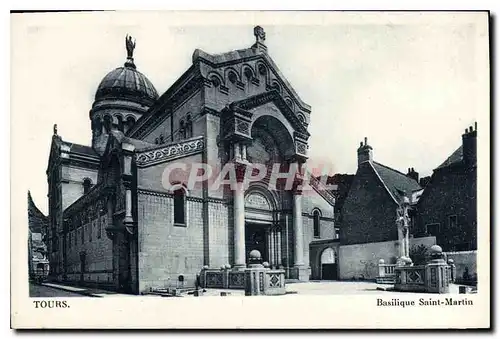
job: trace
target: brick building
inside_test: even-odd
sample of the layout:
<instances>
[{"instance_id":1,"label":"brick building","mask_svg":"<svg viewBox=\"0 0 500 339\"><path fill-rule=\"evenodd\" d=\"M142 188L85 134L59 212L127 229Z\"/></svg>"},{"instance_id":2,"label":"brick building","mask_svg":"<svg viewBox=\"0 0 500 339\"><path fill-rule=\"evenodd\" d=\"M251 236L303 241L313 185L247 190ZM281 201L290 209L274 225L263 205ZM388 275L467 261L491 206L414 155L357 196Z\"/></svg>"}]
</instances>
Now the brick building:
<instances>
[{"instance_id":1,"label":"brick building","mask_svg":"<svg viewBox=\"0 0 500 339\"><path fill-rule=\"evenodd\" d=\"M306 193L298 189L297 180L289 191L279 184L274 190L269 187L270 172L244 189L212 189L207 181L191 187L183 175L188 171L169 172L173 164L190 168L200 163L220 168L228 163L237 168L235 181L242 182L243 174L252 164L279 165L283 168L300 167L307 159L311 107L302 101L267 53L264 30L258 26L253 30L257 41L249 48L216 55L194 50L192 64L166 92L159 96L152 83L138 71L133 58L134 43L130 37L126 39L127 59L124 65L108 73L99 84L90 113L92 140L92 147L67 142L54 130L47 174L49 187L49 224L47 228L47 243L50 250L51 276L55 280L97 284L132 293L139 293L150 288L171 286L181 279L188 285L193 285L202 266L217 267L230 264L234 269L245 268L248 254L253 249L259 250L270 266L284 268L289 279L308 280L311 274L309 248L312 243L334 238L334 198L315 178L309 177L312 189Z\"/></svg>"},{"instance_id":2,"label":"brick building","mask_svg":"<svg viewBox=\"0 0 500 339\"><path fill-rule=\"evenodd\" d=\"M418 181L418 173L411 169L405 174L373 160L373 149L367 142L366 137L357 150L358 162L358 168L350 186L349 192L344 200L339 219L340 235L340 245L346 245L381 242L398 240L398 231L395 223L396 217L396 211L401 205L405 196L410 200L410 204L414 206L417 201L422 189Z\"/></svg>"},{"instance_id":3,"label":"brick building","mask_svg":"<svg viewBox=\"0 0 500 339\"><path fill-rule=\"evenodd\" d=\"M466 129L462 137L462 145L456 150L439 166L435 169L417 205L417 220L414 232L416 236L432 235L436 237L439 245L446 251L468 251L477 249L477 139L477 126Z\"/></svg>"}]
</instances>

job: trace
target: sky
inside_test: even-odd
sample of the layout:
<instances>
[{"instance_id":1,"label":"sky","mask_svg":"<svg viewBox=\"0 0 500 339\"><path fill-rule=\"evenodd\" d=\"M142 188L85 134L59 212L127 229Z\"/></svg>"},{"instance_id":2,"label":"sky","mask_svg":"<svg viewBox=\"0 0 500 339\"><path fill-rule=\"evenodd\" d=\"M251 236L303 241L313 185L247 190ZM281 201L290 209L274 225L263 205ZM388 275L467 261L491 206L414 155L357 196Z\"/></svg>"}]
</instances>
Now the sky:
<instances>
[{"instance_id":1,"label":"sky","mask_svg":"<svg viewBox=\"0 0 500 339\"><path fill-rule=\"evenodd\" d=\"M43 212L47 213L47 186L46 171L54 123L58 125L58 133L67 141L90 145L91 139L89 113L98 84L107 73L125 62L126 54L124 42L126 34L132 35L137 43L134 55L137 68L149 78L161 95L190 66L192 53L196 48L214 54L250 47L254 43L253 28L257 23L265 28L268 53L303 101L312 106L310 126L310 158L330 165L334 173L355 173L357 165L356 149L365 136L373 148L374 160L403 172L412 167L423 176L430 175L460 144L464 129L478 121L479 131L488 122L488 89L487 29L475 14L385 15L368 14L286 13L171 13L157 12L119 13L106 12L85 14L65 13L11 15L11 96L12 174L16 184L12 194L25 199L29 189L36 203Z\"/></svg>"}]
</instances>

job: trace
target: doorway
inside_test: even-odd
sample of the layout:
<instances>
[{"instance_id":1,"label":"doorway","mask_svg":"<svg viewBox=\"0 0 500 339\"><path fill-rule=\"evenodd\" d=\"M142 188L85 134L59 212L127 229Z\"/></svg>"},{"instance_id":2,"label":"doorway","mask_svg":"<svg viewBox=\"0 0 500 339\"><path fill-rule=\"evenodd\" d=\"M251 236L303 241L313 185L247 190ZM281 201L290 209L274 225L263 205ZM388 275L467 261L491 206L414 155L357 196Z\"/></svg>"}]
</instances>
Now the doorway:
<instances>
[{"instance_id":1,"label":"doorway","mask_svg":"<svg viewBox=\"0 0 500 339\"><path fill-rule=\"evenodd\" d=\"M320 261L321 267L321 280L338 280L337 270L336 253L332 248L328 247L322 252Z\"/></svg>"},{"instance_id":2,"label":"doorway","mask_svg":"<svg viewBox=\"0 0 500 339\"><path fill-rule=\"evenodd\" d=\"M267 237L267 229L270 228L266 225L256 224L250 223L246 223L245 228L245 243L246 257L246 261L248 264L249 254L252 250L258 250L261 254L262 258L262 262L266 261L269 262L268 248Z\"/></svg>"}]
</instances>

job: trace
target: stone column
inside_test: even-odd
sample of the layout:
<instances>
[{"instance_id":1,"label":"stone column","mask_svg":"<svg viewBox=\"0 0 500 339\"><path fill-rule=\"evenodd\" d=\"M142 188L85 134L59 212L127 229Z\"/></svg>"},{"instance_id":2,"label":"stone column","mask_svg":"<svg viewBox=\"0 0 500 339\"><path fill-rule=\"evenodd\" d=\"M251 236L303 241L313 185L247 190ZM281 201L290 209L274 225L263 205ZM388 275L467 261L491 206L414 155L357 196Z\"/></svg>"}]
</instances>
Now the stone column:
<instances>
[{"instance_id":1,"label":"stone column","mask_svg":"<svg viewBox=\"0 0 500 339\"><path fill-rule=\"evenodd\" d=\"M300 267L304 266L303 257L303 232L302 209L302 192L299 190L295 190L293 194L293 218L294 240L294 267Z\"/></svg>"},{"instance_id":2,"label":"stone column","mask_svg":"<svg viewBox=\"0 0 500 339\"><path fill-rule=\"evenodd\" d=\"M278 267L282 266L282 262L281 243L281 229L278 228L276 232L277 244L277 267L280 268Z\"/></svg>"},{"instance_id":3,"label":"stone column","mask_svg":"<svg viewBox=\"0 0 500 339\"><path fill-rule=\"evenodd\" d=\"M233 192L233 201L234 235L234 268L246 268L245 233L245 217L244 194L243 180L244 176L244 165L235 164L236 166L236 177L238 183Z\"/></svg>"},{"instance_id":4,"label":"stone column","mask_svg":"<svg viewBox=\"0 0 500 339\"><path fill-rule=\"evenodd\" d=\"M275 237L275 233L273 228L271 228L270 233L270 250L271 248L270 262L269 262L271 267L274 267L275 263L275 243L274 241Z\"/></svg>"}]
</instances>

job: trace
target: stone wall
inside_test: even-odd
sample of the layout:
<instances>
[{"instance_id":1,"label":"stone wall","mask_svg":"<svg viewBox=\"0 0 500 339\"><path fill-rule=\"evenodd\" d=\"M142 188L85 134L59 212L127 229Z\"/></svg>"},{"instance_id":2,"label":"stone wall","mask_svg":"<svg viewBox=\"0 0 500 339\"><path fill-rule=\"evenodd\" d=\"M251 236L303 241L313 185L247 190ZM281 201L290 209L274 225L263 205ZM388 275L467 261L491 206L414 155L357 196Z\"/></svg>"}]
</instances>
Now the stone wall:
<instances>
[{"instance_id":1,"label":"stone wall","mask_svg":"<svg viewBox=\"0 0 500 339\"><path fill-rule=\"evenodd\" d=\"M90 178L94 186L97 182L97 171L91 169L72 166L63 165L61 170L62 172L61 182L62 182L61 188L62 200L62 209L65 209L79 198L84 195L83 179Z\"/></svg>"},{"instance_id":2,"label":"stone wall","mask_svg":"<svg viewBox=\"0 0 500 339\"><path fill-rule=\"evenodd\" d=\"M113 276L113 243L106 235L105 230L108 224L108 220L109 216L107 214L97 218L86 224L71 231L66 235L67 271L66 275L68 281L76 282L80 282L81 277L81 264L80 253L85 251L85 268L83 274L83 283L90 283L110 285L114 285Z\"/></svg>"},{"instance_id":3,"label":"stone wall","mask_svg":"<svg viewBox=\"0 0 500 339\"><path fill-rule=\"evenodd\" d=\"M352 245L341 245L339 249L339 272L341 280L359 279L366 280L372 280L376 278L378 274L378 263L380 259L384 259L385 263L390 264L394 264L399 253L398 245L398 241L386 241L384 242L376 242ZM410 238L410 247L414 246L418 246L422 244L429 247L437 243L435 237L424 237L422 238Z\"/></svg>"},{"instance_id":4,"label":"stone wall","mask_svg":"<svg viewBox=\"0 0 500 339\"><path fill-rule=\"evenodd\" d=\"M467 267L470 276L477 275L477 251L459 251L457 252L444 252L447 259L453 259L456 269L456 281L459 282L463 279L463 275L465 271L466 267Z\"/></svg>"}]
</instances>

